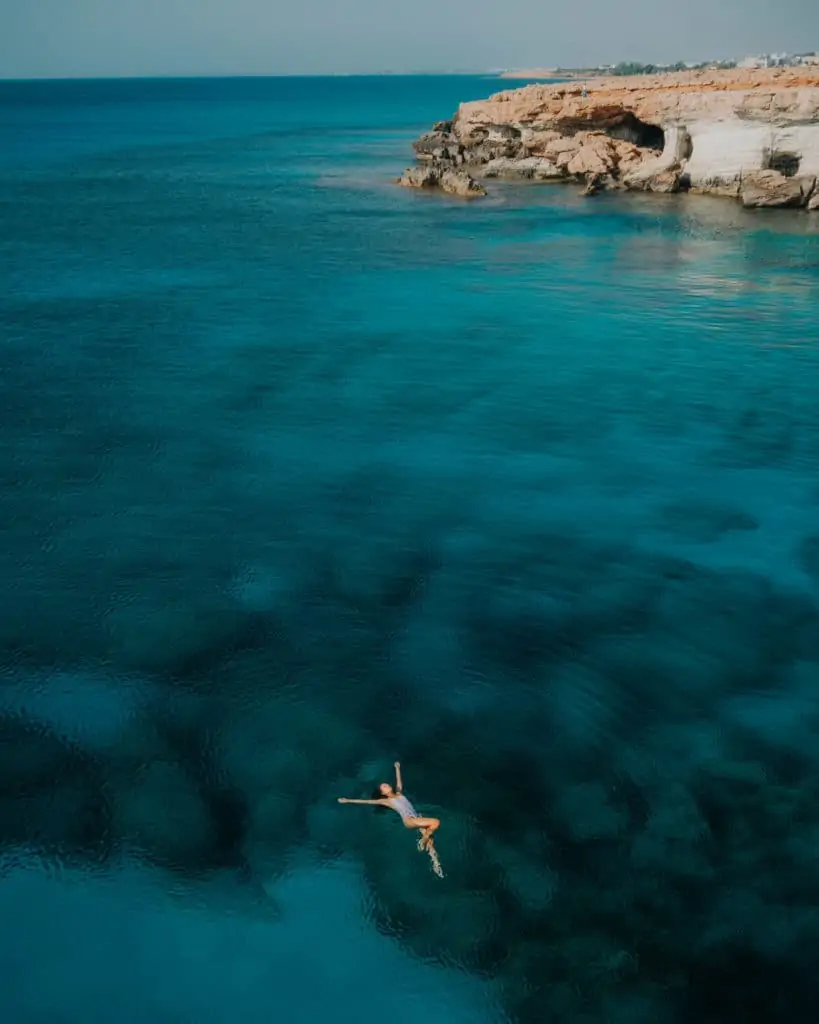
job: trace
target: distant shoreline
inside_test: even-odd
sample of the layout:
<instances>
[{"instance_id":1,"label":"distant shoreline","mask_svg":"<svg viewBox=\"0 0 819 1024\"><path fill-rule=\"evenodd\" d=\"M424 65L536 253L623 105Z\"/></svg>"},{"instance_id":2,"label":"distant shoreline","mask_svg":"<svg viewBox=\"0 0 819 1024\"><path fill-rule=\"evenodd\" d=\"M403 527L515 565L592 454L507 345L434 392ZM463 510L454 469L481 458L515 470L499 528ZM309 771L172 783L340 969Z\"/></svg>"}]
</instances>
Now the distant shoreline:
<instances>
[{"instance_id":1,"label":"distant shoreline","mask_svg":"<svg viewBox=\"0 0 819 1024\"><path fill-rule=\"evenodd\" d=\"M508 70L498 73L496 77L500 79L516 80L539 79L563 79L570 80L600 77L601 73L600 69L577 70L573 69L541 68L535 69Z\"/></svg>"}]
</instances>

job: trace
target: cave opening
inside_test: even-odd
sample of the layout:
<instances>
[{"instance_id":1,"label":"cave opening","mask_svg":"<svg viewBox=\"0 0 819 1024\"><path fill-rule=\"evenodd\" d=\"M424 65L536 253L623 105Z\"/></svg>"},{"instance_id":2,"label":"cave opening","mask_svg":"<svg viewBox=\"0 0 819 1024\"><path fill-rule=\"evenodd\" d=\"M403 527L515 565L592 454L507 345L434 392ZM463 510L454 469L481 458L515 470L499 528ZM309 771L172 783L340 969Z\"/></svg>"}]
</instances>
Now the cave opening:
<instances>
[{"instance_id":1,"label":"cave opening","mask_svg":"<svg viewBox=\"0 0 819 1024\"><path fill-rule=\"evenodd\" d=\"M639 119L632 112L626 112L618 123L607 130L607 134L613 138L627 141L642 148L663 151L665 144L665 134L661 127L647 123Z\"/></svg>"},{"instance_id":2,"label":"cave opening","mask_svg":"<svg viewBox=\"0 0 819 1024\"><path fill-rule=\"evenodd\" d=\"M792 152L778 151L773 151L768 155L767 164L767 169L777 171L786 177L792 177L796 176L799 170L801 159L800 155Z\"/></svg>"}]
</instances>

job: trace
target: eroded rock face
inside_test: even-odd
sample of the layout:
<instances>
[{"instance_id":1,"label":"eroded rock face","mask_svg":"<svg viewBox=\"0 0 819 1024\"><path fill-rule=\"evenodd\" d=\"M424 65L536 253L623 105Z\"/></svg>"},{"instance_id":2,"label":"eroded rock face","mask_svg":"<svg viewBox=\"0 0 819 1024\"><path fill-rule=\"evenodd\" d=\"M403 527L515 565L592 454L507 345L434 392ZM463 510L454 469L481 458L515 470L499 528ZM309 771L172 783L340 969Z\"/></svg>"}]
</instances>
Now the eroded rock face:
<instances>
[{"instance_id":1,"label":"eroded rock face","mask_svg":"<svg viewBox=\"0 0 819 1024\"><path fill-rule=\"evenodd\" d=\"M518 159L503 157L494 158L482 168L482 178L512 178L538 180L562 179L564 175L563 170L554 163L544 157L531 156Z\"/></svg>"},{"instance_id":2,"label":"eroded rock face","mask_svg":"<svg viewBox=\"0 0 819 1024\"><path fill-rule=\"evenodd\" d=\"M422 189L439 189L449 194L466 198L474 198L486 195L486 190L464 171L455 169L448 165L435 162L418 167L406 169L398 183L404 187Z\"/></svg>"},{"instance_id":3,"label":"eroded rock face","mask_svg":"<svg viewBox=\"0 0 819 1024\"><path fill-rule=\"evenodd\" d=\"M530 86L501 92L484 100L462 104L452 121L440 121L413 145L419 160L467 170L476 176L583 181L590 193L604 187L673 193L682 189L742 199L744 206L809 207L815 185L810 184L819 174L819 68L758 69L599 79L582 86L580 82Z\"/></svg>"},{"instance_id":4,"label":"eroded rock face","mask_svg":"<svg viewBox=\"0 0 819 1024\"><path fill-rule=\"evenodd\" d=\"M814 190L816 181L814 177L787 178L777 171L770 170L744 176L740 194L743 205L748 208L765 207L773 208L805 206Z\"/></svg>"},{"instance_id":5,"label":"eroded rock face","mask_svg":"<svg viewBox=\"0 0 819 1024\"><path fill-rule=\"evenodd\" d=\"M679 191L681 175L679 171L673 169L660 172L647 179L647 190L660 193L674 193Z\"/></svg>"},{"instance_id":6,"label":"eroded rock face","mask_svg":"<svg viewBox=\"0 0 819 1024\"><path fill-rule=\"evenodd\" d=\"M486 195L486 189L473 179L470 175L463 171L447 169L440 174L439 185L444 192L465 198L474 198Z\"/></svg>"}]
</instances>

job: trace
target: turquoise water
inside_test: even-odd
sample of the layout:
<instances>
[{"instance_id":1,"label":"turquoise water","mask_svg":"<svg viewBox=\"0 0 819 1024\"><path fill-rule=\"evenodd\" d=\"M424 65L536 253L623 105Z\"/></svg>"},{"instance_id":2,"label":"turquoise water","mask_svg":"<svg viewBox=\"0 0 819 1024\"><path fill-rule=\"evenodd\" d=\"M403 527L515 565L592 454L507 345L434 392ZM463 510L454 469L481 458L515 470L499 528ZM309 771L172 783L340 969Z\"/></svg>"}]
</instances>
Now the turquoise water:
<instances>
[{"instance_id":1,"label":"turquoise water","mask_svg":"<svg viewBox=\"0 0 819 1024\"><path fill-rule=\"evenodd\" d=\"M411 139L465 100L496 90L490 78L428 78L0 83L0 231L2 675L0 682L0 975L0 1017L21 1022L171 1021L354 1020L633 1022L809 1021L817 1004L819 725L819 216L754 213L704 197L578 196L575 187L498 186L474 206L398 189L391 180L411 160ZM337 795L365 798L399 758L415 805L443 821L436 843L447 875L441 882L393 816L336 804Z\"/></svg>"}]
</instances>

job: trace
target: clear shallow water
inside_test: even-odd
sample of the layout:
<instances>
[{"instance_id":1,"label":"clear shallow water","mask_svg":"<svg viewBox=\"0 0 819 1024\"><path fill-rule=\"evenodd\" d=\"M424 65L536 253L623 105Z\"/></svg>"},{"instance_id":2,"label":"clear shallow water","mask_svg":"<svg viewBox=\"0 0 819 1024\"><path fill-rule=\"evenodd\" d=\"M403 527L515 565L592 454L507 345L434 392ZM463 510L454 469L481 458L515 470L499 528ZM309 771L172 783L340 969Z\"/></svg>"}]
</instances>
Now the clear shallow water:
<instances>
[{"instance_id":1,"label":"clear shallow water","mask_svg":"<svg viewBox=\"0 0 819 1024\"><path fill-rule=\"evenodd\" d=\"M269 1016L295 966L282 947L283 921L313 921L308 902L349 898L344 953L370 958L378 1019L422 998L432 1019L507 1013L525 1021L807 1020L817 997L810 953L819 947L815 726L819 720L819 414L816 401L819 220L800 214L749 215L729 203L684 197L578 197L572 188L499 187L475 206L398 190L390 181L410 159L413 135L499 84L484 78L0 84L0 292L2 349L0 559L3 568L0 819L4 861L0 965L18 977L22 949L31 981L0 996L9 1019L44 1020L32 988L51 985L69 1022L104 1018L83 996L107 949L113 977L161 981L154 1002L134 1003L134 1021L172 1014ZM444 820L438 845L448 878L440 883L392 818L334 804L335 795L365 796L400 756L412 798ZM87 927L70 987L36 914L24 927L13 901L29 889L32 906L59 902L66 930ZM156 961L150 935L176 913L180 952ZM221 970L195 991L207 942L222 943ZM292 985L284 1000L293 1019L315 1019L318 1007ZM316 940L315 976L335 994L333 962ZM449 968L422 978L411 957ZM115 893L111 919L100 917L101 893ZM382 954L398 984L376 982ZM344 1012L366 1022L366 1003L351 1000ZM267 960L263 981L235 981ZM128 907L153 906L137 930ZM103 937L120 928L129 957Z\"/></svg>"}]
</instances>

